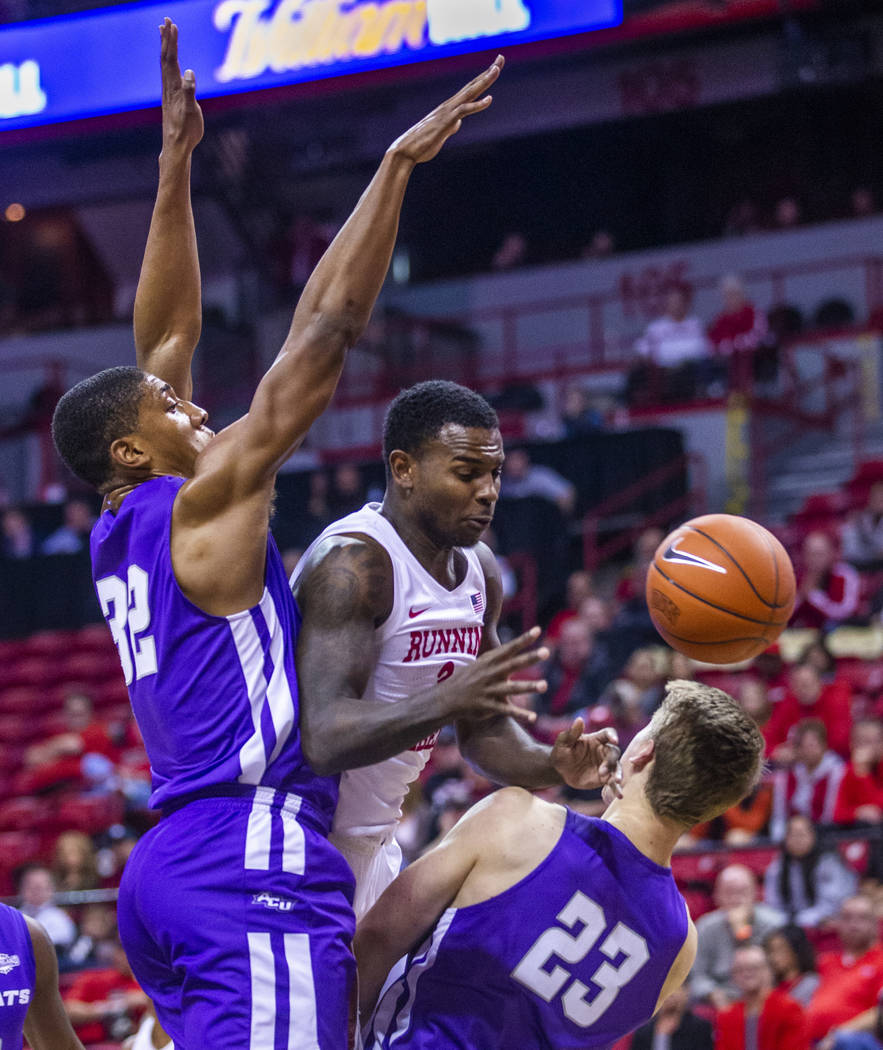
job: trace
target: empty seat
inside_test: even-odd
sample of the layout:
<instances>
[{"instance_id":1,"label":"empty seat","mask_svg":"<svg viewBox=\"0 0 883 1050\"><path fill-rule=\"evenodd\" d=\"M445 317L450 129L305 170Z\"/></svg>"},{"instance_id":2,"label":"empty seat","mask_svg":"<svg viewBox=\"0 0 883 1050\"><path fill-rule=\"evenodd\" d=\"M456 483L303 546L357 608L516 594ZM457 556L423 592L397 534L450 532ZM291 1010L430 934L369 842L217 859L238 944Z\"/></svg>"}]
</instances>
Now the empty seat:
<instances>
[{"instance_id":1,"label":"empty seat","mask_svg":"<svg viewBox=\"0 0 883 1050\"><path fill-rule=\"evenodd\" d=\"M56 816L56 821L59 828L81 830L88 834L95 834L105 830L114 824L122 821L124 813L124 804L119 796L80 796L65 797L59 804Z\"/></svg>"}]
</instances>

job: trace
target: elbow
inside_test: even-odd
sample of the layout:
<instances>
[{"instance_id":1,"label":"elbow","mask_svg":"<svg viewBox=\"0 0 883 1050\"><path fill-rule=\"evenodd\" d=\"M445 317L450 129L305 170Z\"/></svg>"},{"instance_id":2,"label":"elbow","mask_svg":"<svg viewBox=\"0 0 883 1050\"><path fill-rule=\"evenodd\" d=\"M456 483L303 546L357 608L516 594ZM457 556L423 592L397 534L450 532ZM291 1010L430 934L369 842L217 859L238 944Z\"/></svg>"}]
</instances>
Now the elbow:
<instances>
[{"instance_id":1,"label":"elbow","mask_svg":"<svg viewBox=\"0 0 883 1050\"><path fill-rule=\"evenodd\" d=\"M325 777L335 775L341 772L343 768L338 756L329 744L326 734L302 727L301 744L304 756L310 767L317 776Z\"/></svg>"}]
</instances>

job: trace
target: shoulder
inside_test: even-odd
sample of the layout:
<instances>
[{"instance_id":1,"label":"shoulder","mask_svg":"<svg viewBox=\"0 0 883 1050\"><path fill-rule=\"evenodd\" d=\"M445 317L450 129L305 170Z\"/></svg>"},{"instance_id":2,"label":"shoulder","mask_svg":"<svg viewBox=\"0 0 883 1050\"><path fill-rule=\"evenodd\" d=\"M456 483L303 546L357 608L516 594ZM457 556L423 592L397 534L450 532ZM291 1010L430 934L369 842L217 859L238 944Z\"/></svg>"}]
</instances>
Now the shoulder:
<instances>
[{"instance_id":1,"label":"shoulder","mask_svg":"<svg viewBox=\"0 0 883 1050\"><path fill-rule=\"evenodd\" d=\"M393 591L393 569L390 554L377 540L367 535L354 533L329 536L319 542L310 553L294 585L294 592L305 618L315 609L321 609L333 617L350 615L359 608L370 612L376 618L385 619L392 609Z\"/></svg>"},{"instance_id":2,"label":"shoulder","mask_svg":"<svg viewBox=\"0 0 883 1050\"><path fill-rule=\"evenodd\" d=\"M456 827L465 833L480 837L488 846L509 844L516 839L523 841L529 840L534 832L543 827L564 827L567 812L564 807L543 801L525 789L517 787L504 787L494 792L472 807Z\"/></svg>"},{"instance_id":3,"label":"shoulder","mask_svg":"<svg viewBox=\"0 0 883 1050\"><path fill-rule=\"evenodd\" d=\"M495 555L488 545L480 541L473 549L475 553L485 578L487 585L498 585L501 579L499 567Z\"/></svg>"}]
</instances>

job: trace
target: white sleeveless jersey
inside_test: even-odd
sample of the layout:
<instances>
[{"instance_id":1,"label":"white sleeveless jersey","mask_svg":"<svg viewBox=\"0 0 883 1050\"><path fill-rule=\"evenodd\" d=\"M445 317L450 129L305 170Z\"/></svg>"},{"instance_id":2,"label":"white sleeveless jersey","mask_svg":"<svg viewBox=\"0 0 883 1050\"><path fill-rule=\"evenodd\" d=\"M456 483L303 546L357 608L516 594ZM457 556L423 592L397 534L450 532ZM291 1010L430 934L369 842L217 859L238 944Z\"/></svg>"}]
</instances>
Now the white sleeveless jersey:
<instances>
[{"instance_id":1,"label":"white sleeveless jersey","mask_svg":"<svg viewBox=\"0 0 883 1050\"><path fill-rule=\"evenodd\" d=\"M393 609L385 622L376 629L372 672L362 699L392 704L448 678L456 668L474 661L481 645L486 599L485 575L475 549L459 548L467 566L463 581L450 592L434 579L417 560L375 502L370 504L330 525L307 550L292 575L291 583L294 588L314 548L329 536L353 533L368 535L386 549L392 562L394 582ZM395 829L409 784L416 779L428 760L438 734L434 733L403 753L377 764L343 772L333 827L334 836L383 836Z\"/></svg>"}]
</instances>

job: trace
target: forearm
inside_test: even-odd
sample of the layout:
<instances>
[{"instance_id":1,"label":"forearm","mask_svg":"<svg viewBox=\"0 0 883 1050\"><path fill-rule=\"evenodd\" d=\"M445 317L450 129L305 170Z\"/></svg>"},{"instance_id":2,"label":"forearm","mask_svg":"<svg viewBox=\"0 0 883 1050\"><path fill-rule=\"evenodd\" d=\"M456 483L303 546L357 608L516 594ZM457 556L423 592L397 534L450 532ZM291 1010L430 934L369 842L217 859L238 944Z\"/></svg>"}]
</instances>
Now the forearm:
<instances>
[{"instance_id":1,"label":"forearm","mask_svg":"<svg viewBox=\"0 0 883 1050\"><path fill-rule=\"evenodd\" d=\"M536 741L510 717L504 716L472 722L457 721L457 735L461 752L470 764L489 779L496 783L523 787L532 791L561 784L563 779L551 764L551 748Z\"/></svg>"},{"instance_id":2,"label":"forearm","mask_svg":"<svg viewBox=\"0 0 883 1050\"><path fill-rule=\"evenodd\" d=\"M353 942L353 948L357 962L359 981L359 1008L362 1024L368 1020L377 1004L378 997L385 981L395 963L406 954L410 946L408 942L413 934L408 937L396 936L400 931L381 929L375 924L364 921L360 924Z\"/></svg>"},{"instance_id":3,"label":"forearm","mask_svg":"<svg viewBox=\"0 0 883 1050\"><path fill-rule=\"evenodd\" d=\"M347 697L315 698L310 706L316 707L317 714L308 713L302 722L304 752L311 766L320 775L332 775L341 771L378 763L409 749L434 733L450 721L450 715L442 705L436 690L430 689L393 704Z\"/></svg>"},{"instance_id":4,"label":"forearm","mask_svg":"<svg viewBox=\"0 0 883 1050\"><path fill-rule=\"evenodd\" d=\"M385 155L377 172L349 218L323 256L309 280L295 310L290 331L283 351L298 344L300 336L318 316L344 324L350 346L357 340L367 324L376 299L384 282L394 247L404 195L414 164L392 148Z\"/></svg>"},{"instance_id":5,"label":"forearm","mask_svg":"<svg viewBox=\"0 0 883 1050\"><path fill-rule=\"evenodd\" d=\"M158 375L173 385L178 396L191 397L190 362L201 331L201 299L200 274L190 190L191 150L176 144L166 144L159 160L159 184L137 290L134 311L136 358L139 367Z\"/></svg>"}]
</instances>

